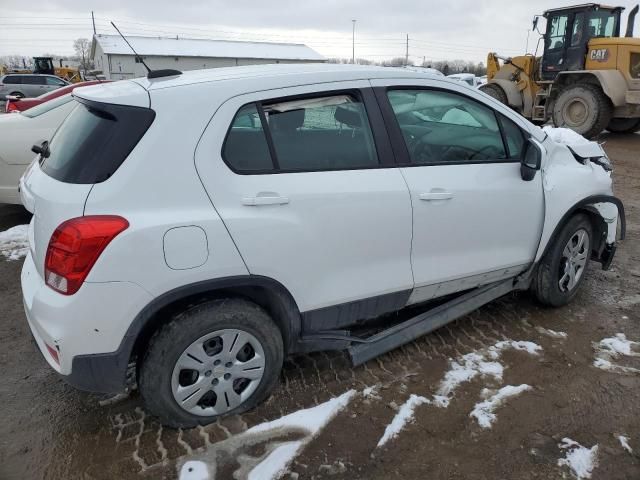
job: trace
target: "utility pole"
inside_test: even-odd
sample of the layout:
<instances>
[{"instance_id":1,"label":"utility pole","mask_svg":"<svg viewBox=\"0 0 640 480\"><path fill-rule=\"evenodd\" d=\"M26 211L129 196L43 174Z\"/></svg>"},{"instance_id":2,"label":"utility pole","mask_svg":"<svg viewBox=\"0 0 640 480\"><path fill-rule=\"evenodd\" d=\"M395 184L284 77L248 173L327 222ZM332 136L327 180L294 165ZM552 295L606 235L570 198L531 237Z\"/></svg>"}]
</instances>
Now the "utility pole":
<instances>
[{"instance_id":1,"label":"utility pole","mask_svg":"<svg viewBox=\"0 0 640 480\"><path fill-rule=\"evenodd\" d=\"M352 19L352 64L355 64L355 33L356 19Z\"/></svg>"},{"instance_id":2,"label":"utility pole","mask_svg":"<svg viewBox=\"0 0 640 480\"><path fill-rule=\"evenodd\" d=\"M92 10L91 14L93 27L93 32L95 36L96 34L96 29L95 22L94 13Z\"/></svg>"},{"instance_id":3,"label":"utility pole","mask_svg":"<svg viewBox=\"0 0 640 480\"><path fill-rule=\"evenodd\" d=\"M528 53L529 51L529 38L531 31L529 30L527 30L527 35L526 46L525 53Z\"/></svg>"},{"instance_id":4,"label":"utility pole","mask_svg":"<svg viewBox=\"0 0 640 480\"><path fill-rule=\"evenodd\" d=\"M406 43L405 62L405 66L409 65L408 64L409 52L409 36L407 33L406 38Z\"/></svg>"}]
</instances>

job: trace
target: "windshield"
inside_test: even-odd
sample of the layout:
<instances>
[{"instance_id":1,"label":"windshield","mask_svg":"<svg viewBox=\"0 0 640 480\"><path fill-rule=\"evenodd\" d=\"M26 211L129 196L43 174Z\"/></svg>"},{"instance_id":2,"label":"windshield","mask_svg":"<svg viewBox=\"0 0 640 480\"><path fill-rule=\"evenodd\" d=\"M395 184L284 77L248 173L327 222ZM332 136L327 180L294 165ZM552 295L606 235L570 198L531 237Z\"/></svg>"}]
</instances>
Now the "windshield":
<instances>
[{"instance_id":1,"label":"windshield","mask_svg":"<svg viewBox=\"0 0 640 480\"><path fill-rule=\"evenodd\" d=\"M60 106L68 103L73 100L72 94L67 94L58 98L42 103L23 112L22 111L22 115L32 118L39 116L52 110Z\"/></svg>"}]
</instances>

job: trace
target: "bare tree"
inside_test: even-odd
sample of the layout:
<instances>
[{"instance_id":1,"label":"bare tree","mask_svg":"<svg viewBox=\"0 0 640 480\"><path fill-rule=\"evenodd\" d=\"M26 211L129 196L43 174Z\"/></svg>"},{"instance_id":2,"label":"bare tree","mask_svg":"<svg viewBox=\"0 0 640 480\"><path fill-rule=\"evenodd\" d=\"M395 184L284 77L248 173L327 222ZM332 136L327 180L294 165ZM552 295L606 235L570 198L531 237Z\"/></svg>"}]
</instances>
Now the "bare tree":
<instances>
[{"instance_id":1,"label":"bare tree","mask_svg":"<svg viewBox=\"0 0 640 480\"><path fill-rule=\"evenodd\" d=\"M80 62L80 68L84 70L92 69L93 67L89 58L90 52L91 44L89 40L85 38L78 38L73 42L73 47Z\"/></svg>"}]
</instances>

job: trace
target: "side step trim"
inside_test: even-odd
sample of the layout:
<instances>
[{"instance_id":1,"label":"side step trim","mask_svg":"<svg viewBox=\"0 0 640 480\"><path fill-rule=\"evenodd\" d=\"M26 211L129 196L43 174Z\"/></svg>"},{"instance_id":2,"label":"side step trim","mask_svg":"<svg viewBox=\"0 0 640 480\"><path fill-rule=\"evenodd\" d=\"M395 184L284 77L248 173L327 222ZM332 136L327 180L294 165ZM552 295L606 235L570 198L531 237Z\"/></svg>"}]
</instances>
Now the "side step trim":
<instances>
[{"instance_id":1,"label":"side step trim","mask_svg":"<svg viewBox=\"0 0 640 480\"><path fill-rule=\"evenodd\" d=\"M471 291L461 296L381 332L367 339L365 343L360 343L349 348L348 352L354 365L358 365L407 343L475 310L480 307L516 289L514 277L505 281L497 282Z\"/></svg>"}]
</instances>

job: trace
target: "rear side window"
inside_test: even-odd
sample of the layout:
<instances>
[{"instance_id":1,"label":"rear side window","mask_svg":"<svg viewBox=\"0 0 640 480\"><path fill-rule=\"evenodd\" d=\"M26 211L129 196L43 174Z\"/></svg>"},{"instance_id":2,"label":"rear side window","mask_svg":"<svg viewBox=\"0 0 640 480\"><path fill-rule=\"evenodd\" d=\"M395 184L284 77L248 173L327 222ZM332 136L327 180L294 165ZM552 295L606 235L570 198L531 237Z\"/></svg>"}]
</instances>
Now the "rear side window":
<instances>
[{"instance_id":1,"label":"rear side window","mask_svg":"<svg viewBox=\"0 0 640 480\"><path fill-rule=\"evenodd\" d=\"M46 81L46 78L41 76L37 76L33 75L35 76L27 76L23 77L22 82L22 84L39 85L45 85Z\"/></svg>"},{"instance_id":2,"label":"rear side window","mask_svg":"<svg viewBox=\"0 0 640 480\"><path fill-rule=\"evenodd\" d=\"M223 157L233 170L245 172L271 170L274 166L270 155L269 148L256 105L251 104L243 107L238 111L233 121L223 148Z\"/></svg>"},{"instance_id":3,"label":"rear side window","mask_svg":"<svg viewBox=\"0 0 640 480\"><path fill-rule=\"evenodd\" d=\"M5 77L2 82L4 84L22 84L22 78L19 76L11 75Z\"/></svg>"},{"instance_id":4,"label":"rear side window","mask_svg":"<svg viewBox=\"0 0 640 480\"><path fill-rule=\"evenodd\" d=\"M298 97L294 99L245 105L238 112L227 135L222 154L227 164L237 173L270 173L356 169L378 167L379 163L371 130L364 105L356 96L348 94L322 96Z\"/></svg>"},{"instance_id":5,"label":"rear side window","mask_svg":"<svg viewBox=\"0 0 640 480\"><path fill-rule=\"evenodd\" d=\"M108 104L81 100L60 127L52 139L41 167L46 174L62 182L78 184L92 184L104 181L114 174L145 133L155 118L155 112L150 109L138 107Z\"/></svg>"}]
</instances>

